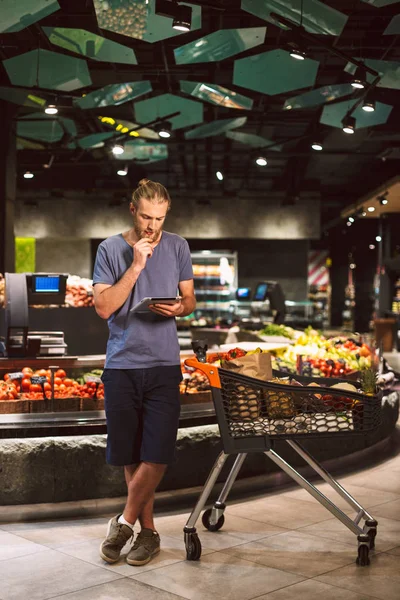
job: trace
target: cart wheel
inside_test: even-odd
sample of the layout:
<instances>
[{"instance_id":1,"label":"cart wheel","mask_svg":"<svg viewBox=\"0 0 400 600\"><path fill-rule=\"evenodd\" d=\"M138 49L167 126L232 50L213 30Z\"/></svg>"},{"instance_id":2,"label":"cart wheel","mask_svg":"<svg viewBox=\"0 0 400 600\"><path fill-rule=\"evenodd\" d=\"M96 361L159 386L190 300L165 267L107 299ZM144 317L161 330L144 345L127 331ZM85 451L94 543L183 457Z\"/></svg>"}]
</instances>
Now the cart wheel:
<instances>
[{"instance_id":1,"label":"cart wheel","mask_svg":"<svg viewBox=\"0 0 400 600\"><path fill-rule=\"evenodd\" d=\"M356 562L358 565L362 566L366 566L370 564L369 555L369 549L367 545L363 544L359 546L358 551L358 556Z\"/></svg>"},{"instance_id":2,"label":"cart wheel","mask_svg":"<svg viewBox=\"0 0 400 600\"><path fill-rule=\"evenodd\" d=\"M375 528L373 528L368 531L368 535L370 539L370 548L371 550L375 548L375 540L377 533L377 529Z\"/></svg>"},{"instance_id":3,"label":"cart wheel","mask_svg":"<svg viewBox=\"0 0 400 600\"><path fill-rule=\"evenodd\" d=\"M187 542L185 538L186 552L186 556L187 560L199 560L201 556L202 549L200 540L196 532L195 533L187 534L188 540Z\"/></svg>"},{"instance_id":4,"label":"cart wheel","mask_svg":"<svg viewBox=\"0 0 400 600\"><path fill-rule=\"evenodd\" d=\"M202 522L205 528L212 532L219 531L217 530L221 529L224 524L225 519L223 514L219 517L218 521L214 524L210 523L210 517L212 513L212 509L208 509L203 513L202 518Z\"/></svg>"}]
</instances>

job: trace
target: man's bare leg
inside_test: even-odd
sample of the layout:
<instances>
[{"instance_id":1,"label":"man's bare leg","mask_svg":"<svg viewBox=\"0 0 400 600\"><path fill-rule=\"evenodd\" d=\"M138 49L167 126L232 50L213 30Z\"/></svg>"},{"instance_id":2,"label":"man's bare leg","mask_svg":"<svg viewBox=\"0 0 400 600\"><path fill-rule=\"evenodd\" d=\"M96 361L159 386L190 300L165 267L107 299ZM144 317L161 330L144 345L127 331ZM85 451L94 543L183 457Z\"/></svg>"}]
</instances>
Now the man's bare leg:
<instances>
[{"instance_id":1,"label":"man's bare leg","mask_svg":"<svg viewBox=\"0 0 400 600\"><path fill-rule=\"evenodd\" d=\"M137 465L129 465L125 467L125 477L128 489L128 496L126 505L123 514L125 519L130 523L134 524L138 518L142 528L147 528L155 530L153 512L155 491L163 476L167 465L142 462L137 468Z\"/></svg>"},{"instance_id":2,"label":"man's bare leg","mask_svg":"<svg viewBox=\"0 0 400 600\"><path fill-rule=\"evenodd\" d=\"M142 529L145 528L151 529L155 532L154 518L153 511L155 496L155 491L152 495L144 506L138 518ZM139 464L135 464L131 465L127 465L124 467L125 479L128 490L129 488L129 484L134 474L138 468Z\"/></svg>"}]
</instances>

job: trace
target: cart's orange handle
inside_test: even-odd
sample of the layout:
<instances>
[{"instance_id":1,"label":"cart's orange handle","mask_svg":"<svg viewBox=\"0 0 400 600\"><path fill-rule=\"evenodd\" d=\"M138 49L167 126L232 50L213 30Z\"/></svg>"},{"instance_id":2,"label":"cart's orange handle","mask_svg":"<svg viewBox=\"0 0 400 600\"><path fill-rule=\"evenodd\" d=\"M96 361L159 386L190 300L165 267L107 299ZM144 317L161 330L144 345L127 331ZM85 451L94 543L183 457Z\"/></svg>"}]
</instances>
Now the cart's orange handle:
<instances>
[{"instance_id":1,"label":"cart's orange handle","mask_svg":"<svg viewBox=\"0 0 400 600\"><path fill-rule=\"evenodd\" d=\"M218 368L212 365L205 363L199 362L194 356L193 358L189 358L184 361L185 365L199 370L203 372L208 378L210 382L211 387L217 388L221 388L221 384L218 371Z\"/></svg>"}]
</instances>

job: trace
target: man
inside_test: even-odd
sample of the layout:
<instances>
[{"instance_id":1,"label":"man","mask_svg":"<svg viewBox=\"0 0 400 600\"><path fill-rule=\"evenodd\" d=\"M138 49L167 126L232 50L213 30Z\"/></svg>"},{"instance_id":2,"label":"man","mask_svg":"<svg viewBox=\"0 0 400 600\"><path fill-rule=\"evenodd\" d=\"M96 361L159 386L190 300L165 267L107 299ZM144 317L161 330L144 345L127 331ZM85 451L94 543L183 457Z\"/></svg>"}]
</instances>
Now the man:
<instances>
[{"instance_id":1,"label":"man","mask_svg":"<svg viewBox=\"0 0 400 600\"><path fill-rule=\"evenodd\" d=\"M129 565L144 565L160 551L160 539L154 526L153 509L155 491L162 478L169 463L173 462L180 409L179 384L181 380L180 359L175 317L188 315L194 311L195 305L192 264L188 244L182 237L163 231L164 221L171 204L168 192L161 184L143 179L133 194L130 209L133 219L133 227L124 233L112 236L101 243L98 249L93 276L95 308L99 316L108 320L109 332L105 368L102 378L105 388L105 404L107 423L107 463L124 467L128 496L123 514L112 518L109 523L106 537L100 548L100 556L109 563L117 562L124 544L133 537L133 527L138 519L142 528L126 559ZM145 297L176 297L178 288L181 299L172 305L155 304L145 313L131 313L130 309Z\"/></svg>"}]
</instances>

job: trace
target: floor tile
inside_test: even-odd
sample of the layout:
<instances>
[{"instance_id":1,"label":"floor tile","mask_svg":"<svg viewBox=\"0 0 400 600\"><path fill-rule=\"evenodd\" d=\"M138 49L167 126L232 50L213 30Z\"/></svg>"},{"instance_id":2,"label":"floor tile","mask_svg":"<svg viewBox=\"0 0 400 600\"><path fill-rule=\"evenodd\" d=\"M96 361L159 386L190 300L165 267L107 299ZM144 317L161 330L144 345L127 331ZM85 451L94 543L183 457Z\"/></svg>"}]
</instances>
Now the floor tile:
<instances>
[{"instance_id":1,"label":"floor tile","mask_svg":"<svg viewBox=\"0 0 400 600\"><path fill-rule=\"evenodd\" d=\"M75 592L53 598L52 600L180 600L182 597L159 589L155 587L144 584L135 580L125 578L112 582L99 585Z\"/></svg>"},{"instance_id":2,"label":"floor tile","mask_svg":"<svg viewBox=\"0 0 400 600\"><path fill-rule=\"evenodd\" d=\"M330 514L328 510L319 504L283 497L280 495L274 495L252 501L233 505L229 507L229 513L253 520L268 523L288 529L295 529L325 520Z\"/></svg>"},{"instance_id":3,"label":"floor tile","mask_svg":"<svg viewBox=\"0 0 400 600\"><path fill-rule=\"evenodd\" d=\"M131 543L129 541L122 550L120 559L117 563L109 564L102 560L99 554L99 548L103 538L99 539L91 540L76 544L70 544L57 548L58 551L86 562L111 571L117 574L128 577L139 573L144 572L182 561L186 559L186 552L183 539L183 534L181 540L163 535L161 539L161 551L149 564L142 566L133 566L129 565L125 562L125 558L131 547ZM214 551L208 549L204 549L205 555Z\"/></svg>"},{"instance_id":4,"label":"floor tile","mask_svg":"<svg viewBox=\"0 0 400 600\"><path fill-rule=\"evenodd\" d=\"M27 557L20 557L0 562L0 591L2 600L21 600L27 598L31 600L44 600L55 596L82 589L117 579L121 577L104 569L98 568L76 559L64 555L54 550L49 550Z\"/></svg>"},{"instance_id":5,"label":"floor tile","mask_svg":"<svg viewBox=\"0 0 400 600\"><path fill-rule=\"evenodd\" d=\"M259 597L256 600L321 600L322 597L325 600L371 600L371 596L336 587L314 580L307 580L281 589Z\"/></svg>"},{"instance_id":6,"label":"floor tile","mask_svg":"<svg viewBox=\"0 0 400 600\"><path fill-rule=\"evenodd\" d=\"M229 506L225 513L225 522L222 528L216 532L210 532L202 525L201 516L196 524L197 531L201 540L202 545L205 549L220 550L241 544L244 542L260 539L286 531L286 529L267 523L259 522L249 519L240 517L230 512ZM166 517L158 521L157 528L161 536L167 535L175 537L183 542L184 538L183 529L189 515L183 520L180 516Z\"/></svg>"},{"instance_id":7,"label":"floor tile","mask_svg":"<svg viewBox=\"0 0 400 600\"><path fill-rule=\"evenodd\" d=\"M107 530L107 519L82 519L64 520L44 522L36 522L9 524L2 528L6 530L30 541L52 548L70 543L82 541L94 538L104 537Z\"/></svg>"},{"instance_id":8,"label":"floor tile","mask_svg":"<svg viewBox=\"0 0 400 600\"><path fill-rule=\"evenodd\" d=\"M380 467L372 470L360 473L351 477L351 484L361 487L366 487L370 489L375 489L394 493L400 496L400 480L399 473L396 471L387 467L385 468ZM343 486L346 487L345 481Z\"/></svg>"},{"instance_id":9,"label":"floor tile","mask_svg":"<svg viewBox=\"0 0 400 600\"><path fill-rule=\"evenodd\" d=\"M225 550L225 553L250 561L262 564L266 566L287 571L308 577L313 577L354 562L356 555L353 546L333 540L329 540L297 531L291 531L258 541L246 544Z\"/></svg>"},{"instance_id":10,"label":"floor tile","mask_svg":"<svg viewBox=\"0 0 400 600\"><path fill-rule=\"evenodd\" d=\"M400 556L400 546L397 546L389 550L387 550L388 555L389 554L391 554L395 555Z\"/></svg>"},{"instance_id":11,"label":"floor tile","mask_svg":"<svg viewBox=\"0 0 400 600\"><path fill-rule=\"evenodd\" d=\"M381 553L374 557L369 566L364 567L360 567L355 564L349 565L332 572L319 576L316 580L329 584L355 591L355 592L368 594L382 600L398 600L400 596L400 557L391 555L385 553Z\"/></svg>"},{"instance_id":12,"label":"floor tile","mask_svg":"<svg viewBox=\"0 0 400 600\"><path fill-rule=\"evenodd\" d=\"M139 581L149 584L191 600L225 600L248 600L269 592L300 581L302 577L289 573L237 558L221 552L217 552L201 557L201 561L187 561L133 577Z\"/></svg>"},{"instance_id":13,"label":"floor tile","mask_svg":"<svg viewBox=\"0 0 400 600\"><path fill-rule=\"evenodd\" d=\"M400 495L381 490L358 486L350 483L345 485L341 480L340 483L352 497L365 509L390 501L400 500ZM352 508L348 502L333 490L331 486L327 483L314 482L314 485L325 495L341 509L352 511ZM305 490L299 487L297 489L283 494L283 496L299 500L309 501L315 504L318 502Z\"/></svg>"},{"instance_id":14,"label":"floor tile","mask_svg":"<svg viewBox=\"0 0 400 600\"><path fill-rule=\"evenodd\" d=\"M379 521L379 517L383 517L391 519L400 520L400 499L398 499L393 501L384 503L373 508L373 514Z\"/></svg>"},{"instance_id":15,"label":"floor tile","mask_svg":"<svg viewBox=\"0 0 400 600\"><path fill-rule=\"evenodd\" d=\"M331 539L335 539L347 543L353 543L356 550L357 544L356 536L339 521L335 518L326 521L311 525L301 529L301 531L305 531L312 534ZM385 551L395 547L399 545L400 535L400 521L381 517L378 520L378 525L377 536L375 540L376 552Z\"/></svg>"},{"instance_id":16,"label":"floor tile","mask_svg":"<svg viewBox=\"0 0 400 600\"><path fill-rule=\"evenodd\" d=\"M0 531L0 561L2 561L21 556L25 556L48 550L46 547L27 540L16 535L5 531Z\"/></svg>"}]
</instances>

